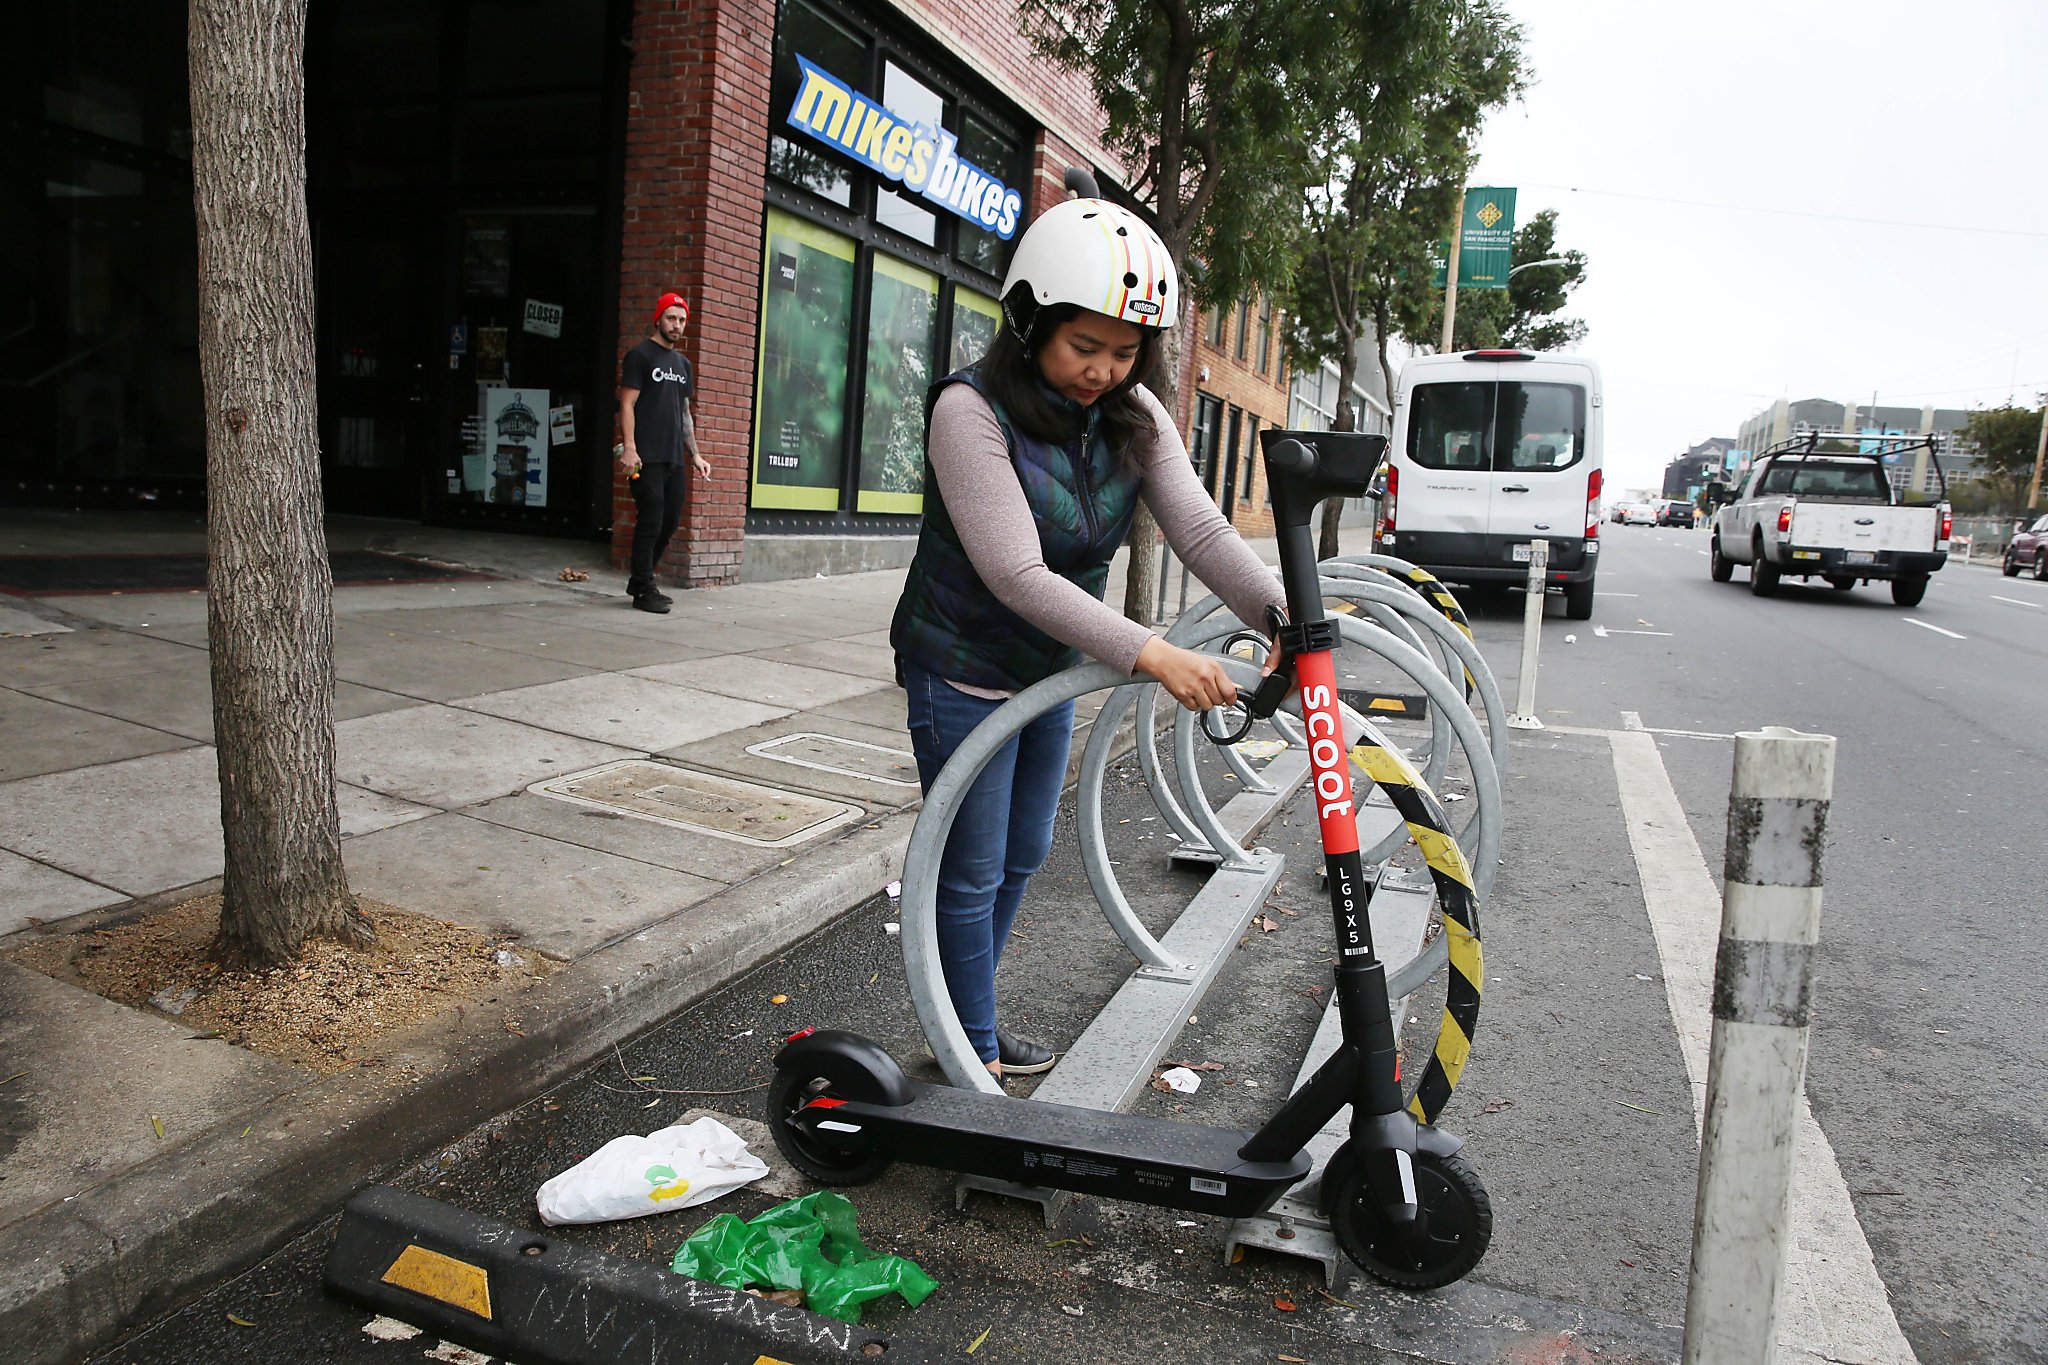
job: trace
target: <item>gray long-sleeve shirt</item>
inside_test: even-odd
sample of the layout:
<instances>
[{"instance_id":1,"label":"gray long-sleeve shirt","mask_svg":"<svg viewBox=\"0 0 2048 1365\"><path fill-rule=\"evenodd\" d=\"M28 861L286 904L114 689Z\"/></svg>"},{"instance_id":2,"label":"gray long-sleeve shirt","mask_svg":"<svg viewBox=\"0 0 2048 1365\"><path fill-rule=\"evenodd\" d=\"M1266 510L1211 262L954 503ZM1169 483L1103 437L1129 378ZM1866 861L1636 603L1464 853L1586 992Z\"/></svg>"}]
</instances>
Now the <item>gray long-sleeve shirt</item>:
<instances>
[{"instance_id":1,"label":"gray long-sleeve shirt","mask_svg":"<svg viewBox=\"0 0 2048 1365\"><path fill-rule=\"evenodd\" d=\"M942 391L933 410L928 437L930 464L963 546L978 575L998 600L1043 632L1129 675L1152 633L1048 568L1043 559L1035 521L1011 462L1001 428L987 400L967 384L953 384ZM1280 583L1224 518L1198 480L1178 432L1156 397L1142 386L1132 391L1152 419L1152 431L1136 437L1131 454L1142 473L1141 494L1179 558L1246 623L1261 624L1267 604L1285 605ZM961 688L979 695L1008 695L979 688Z\"/></svg>"}]
</instances>

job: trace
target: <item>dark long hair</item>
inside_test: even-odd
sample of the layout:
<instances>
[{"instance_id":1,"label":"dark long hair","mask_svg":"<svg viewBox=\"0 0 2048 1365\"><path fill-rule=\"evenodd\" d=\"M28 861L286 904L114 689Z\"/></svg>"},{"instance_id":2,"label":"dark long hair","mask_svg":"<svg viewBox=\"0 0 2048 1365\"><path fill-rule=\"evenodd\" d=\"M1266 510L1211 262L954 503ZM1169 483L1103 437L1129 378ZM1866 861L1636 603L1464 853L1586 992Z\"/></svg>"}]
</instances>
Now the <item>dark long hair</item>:
<instances>
[{"instance_id":1,"label":"dark long hair","mask_svg":"<svg viewBox=\"0 0 2048 1365\"><path fill-rule=\"evenodd\" d=\"M1004 320L992 345L979 363L982 378L992 396L1022 432L1038 439L1060 442L1071 438L1076 432L1076 417L1043 382L1035 353L1065 323L1087 311L1072 303L1034 307L1021 284L1004 308ZM1126 378L1096 400L1102 433L1112 453L1127 464L1132 458L1130 446L1138 436L1153 431L1153 418L1131 391L1150 377L1159 352L1158 329L1140 328L1139 351ZM1025 335L1020 337L1013 324L1021 313Z\"/></svg>"}]
</instances>

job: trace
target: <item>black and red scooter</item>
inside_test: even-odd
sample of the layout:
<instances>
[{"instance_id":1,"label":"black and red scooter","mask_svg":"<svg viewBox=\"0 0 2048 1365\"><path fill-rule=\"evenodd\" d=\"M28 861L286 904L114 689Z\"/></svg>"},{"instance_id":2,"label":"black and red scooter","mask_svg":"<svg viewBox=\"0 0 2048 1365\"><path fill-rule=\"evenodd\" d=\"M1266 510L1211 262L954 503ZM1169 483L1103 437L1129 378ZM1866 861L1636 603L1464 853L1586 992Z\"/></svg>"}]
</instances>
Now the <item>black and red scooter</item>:
<instances>
[{"instance_id":1,"label":"black and red scooter","mask_svg":"<svg viewBox=\"0 0 2048 1365\"><path fill-rule=\"evenodd\" d=\"M1463 1140L1427 1123L1450 1089L1439 1076L1433 1103L1424 1094L1405 1107L1384 965L1373 948L1332 655L1339 633L1324 612L1309 522L1324 498L1364 496L1385 454L1386 438L1363 433L1262 432L1291 624L1278 628L1286 659L1245 707L1254 715L1269 717L1298 682L1338 949L1335 973L1342 1041L1332 1056L1255 1132L1074 1107L913 1081L881 1046L850 1031L807 1029L791 1037L776 1057L767 1115L775 1142L794 1167L824 1185L862 1184L898 1160L1020 1183L1233 1217L1264 1211L1312 1169L1304 1145L1347 1104L1352 1108L1349 1139L1332 1158L1321 1182L1321 1206L1346 1254L1371 1276L1404 1288L1434 1288L1460 1279L1476 1265L1490 1242L1492 1211L1479 1176L1459 1152ZM1476 918L1466 885L1457 927L1476 946ZM1469 1038L1476 994L1461 1021ZM1440 875L1438 891L1461 889Z\"/></svg>"}]
</instances>

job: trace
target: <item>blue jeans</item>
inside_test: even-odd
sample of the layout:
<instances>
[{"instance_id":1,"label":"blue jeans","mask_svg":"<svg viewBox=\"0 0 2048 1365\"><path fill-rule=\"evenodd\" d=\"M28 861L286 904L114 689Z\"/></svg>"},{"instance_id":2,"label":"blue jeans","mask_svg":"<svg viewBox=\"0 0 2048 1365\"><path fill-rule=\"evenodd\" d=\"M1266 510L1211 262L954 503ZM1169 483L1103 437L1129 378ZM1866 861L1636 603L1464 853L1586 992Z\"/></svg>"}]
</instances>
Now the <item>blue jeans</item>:
<instances>
[{"instance_id":1,"label":"blue jeans","mask_svg":"<svg viewBox=\"0 0 2048 1365\"><path fill-rule=\"evenodd\" d=\"M1050 850L1055 814L1064 784L1073 731L1073 705L1070 701L1035 719L994 755L961 801L940 866L936 911L939 952L949 995L970 1042L983 1062L996 1061L994 980L999 959L1030 878L1041 867ZM908 723L923 789L928 793L949 757L974 728L1005 703L964 693L905 659L902 666L908 697Z\"/></svg>"}]
</instances>

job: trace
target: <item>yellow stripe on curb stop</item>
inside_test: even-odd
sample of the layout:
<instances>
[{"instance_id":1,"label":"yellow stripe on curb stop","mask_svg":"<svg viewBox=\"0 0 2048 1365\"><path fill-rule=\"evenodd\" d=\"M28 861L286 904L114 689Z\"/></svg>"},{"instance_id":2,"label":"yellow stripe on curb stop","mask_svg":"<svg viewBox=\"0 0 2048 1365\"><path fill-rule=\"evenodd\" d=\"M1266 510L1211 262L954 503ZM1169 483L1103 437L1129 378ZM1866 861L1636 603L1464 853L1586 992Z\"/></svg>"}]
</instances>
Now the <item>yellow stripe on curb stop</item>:
<instances>
[{"instance_id":1,"label":"yellow stripe on curb stop","mask_svg":"<svg viewBox=\"0 0 2048 1365\"><path fill-rule=\"evenodd\" d=\"M414 1292L472 1313L488 1321L493 1317L487 1270L483 1268L416 1245L406 1247L381 1277L383 1282Z\"/></svg>"}]
</instances>

